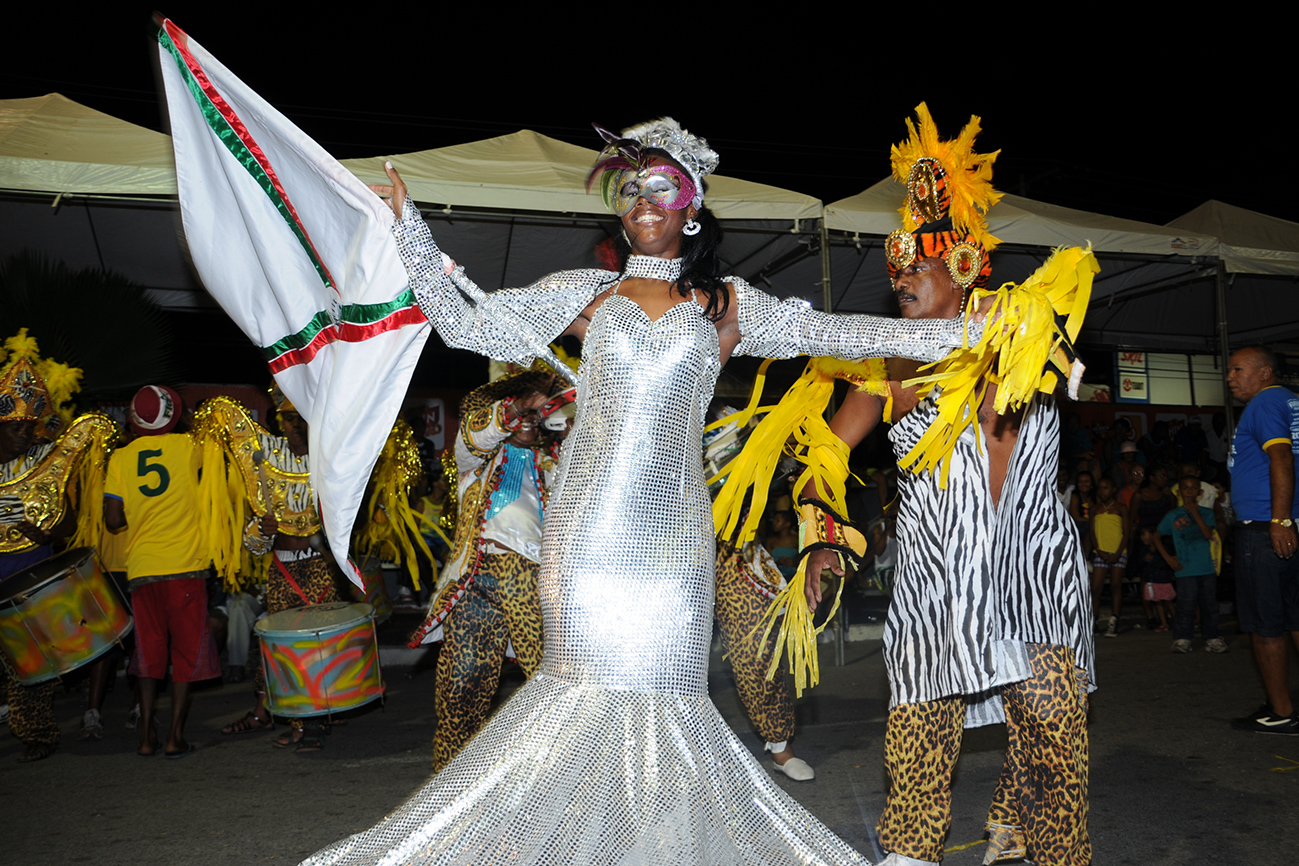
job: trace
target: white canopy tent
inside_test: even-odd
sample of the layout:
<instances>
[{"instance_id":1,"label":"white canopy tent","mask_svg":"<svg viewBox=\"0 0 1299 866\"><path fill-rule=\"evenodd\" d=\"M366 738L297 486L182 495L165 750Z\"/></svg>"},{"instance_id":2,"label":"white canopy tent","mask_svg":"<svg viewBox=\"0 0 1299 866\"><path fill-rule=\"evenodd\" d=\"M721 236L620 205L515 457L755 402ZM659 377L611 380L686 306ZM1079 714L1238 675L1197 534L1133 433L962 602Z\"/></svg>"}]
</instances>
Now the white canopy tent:
<instances>
[{"instance_id":1,"label":"white canopy tent","mask_svg":"<svg viewBox=\"0 0 1299 866\"><path fill-rule=\"evenodd\" d=\"M1171 222L1169 226L1180 231L1211 233L1219 238L1219 268L1214 276L1219 292L1222 318L1228 327L1220 337L1227 346L1254 343L1299 343L1299 224L1211 200Z\"/></svg>"},{"instance_id":2,"label":"white canopy tent","mask_svg":"<svg viewBox=\"0 0 1299 866\"><path fill-rule=\"evenodd\" d=\"M1056 245L1092 242L1102 265L1082 341L1091 344L1202 352L1222 347L1224 313L1231 340L1284 340L1299 337L1299 305L1292 303L1299 266L1299 225L1211 202L1162 228L1007 196L991 213L991 231L1004 241L994 257L994 282L1023 280ZM179 309L212 306L191 275L178 234L170 138L53 95L30 99L0 100L0 257L30 247L75 266L113 268L147 287L166 308ZM487 289L529 282L552 270L595 265L594 246L617 228L598 198L582 188L596 152L526 130L482 141L388 157L400 168L443 246ZM827 205L802 194L722 176L711 177L708 202L728 230L721 256L727 269L781 296L797 295L844 312L895 313L884 266L883 239L897 224L903 188L889 178L848 199ZM366 182L384 182L383 156L343 162ZM1215 295L1227 298L1220 313Z\"/></svg>"},{"instance_id":3,"label":"white canopy tent","mask_svg":"<svg viewBox=\"0 0 1299 866\"><path fill-rule=\"evenodd\" d=\"M1219 241L1211 234L1158 226L1046 204L1007 193L989 214L989 228L1002 242L993 255L992 284L1023 281L1057 246L1092 244L1103 269L1096 280L1082 342L1107 346L1133 345L1152 349L1211 350L1216 341L1216 320L1212 284L1203 282L1215 269ZM825 206L835 309L881 313L895 311L885 268L884 237L900 225L899 209L905 200L905 187L888 177L856 196Z\"/></svg>"}]
</instances>

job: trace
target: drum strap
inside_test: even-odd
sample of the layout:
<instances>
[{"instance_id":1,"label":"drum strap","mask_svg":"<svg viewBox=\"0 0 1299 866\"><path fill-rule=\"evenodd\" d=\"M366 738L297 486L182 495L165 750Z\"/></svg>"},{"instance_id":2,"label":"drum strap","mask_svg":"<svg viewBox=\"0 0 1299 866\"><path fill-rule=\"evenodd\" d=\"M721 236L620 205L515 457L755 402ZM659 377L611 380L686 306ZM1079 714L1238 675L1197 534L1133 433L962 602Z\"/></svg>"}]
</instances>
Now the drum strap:
<instances>
[{"instance_id":1,"label":"drum strap","mask_svg":"<svg viewBox=\"0 0 1299 866\"><path fill-rule=\"evenodd\" d=\"M322 603L329 593L329 587L322 591L320 598L314 601L308 598L297 582L285 566L284 563L277 558L272 558L275 564L293 589L307 606Z\"/></svg>"}]
</instances>

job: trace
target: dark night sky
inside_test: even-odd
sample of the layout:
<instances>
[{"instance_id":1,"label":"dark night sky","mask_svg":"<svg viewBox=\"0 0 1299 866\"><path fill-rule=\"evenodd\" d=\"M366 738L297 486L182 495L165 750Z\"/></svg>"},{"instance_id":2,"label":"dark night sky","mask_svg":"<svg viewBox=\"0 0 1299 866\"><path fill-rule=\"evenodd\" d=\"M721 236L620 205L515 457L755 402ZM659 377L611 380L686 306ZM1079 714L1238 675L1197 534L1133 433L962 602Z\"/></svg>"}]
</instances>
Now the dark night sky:
<instances>
[{"instance_id":1,"label":"dark night sky","mask_svg":"<svg viewBox=\"0 0 1299 866\"><path fill-rule=\"evenodd\" d=\"M338 157L397 153L459 143L528 128L584 146L597 145L590 120L615 128L670 113L722 153L721 173L798 190L828 202L857 193L888 173L887 146L905 135L903 120L920 100L927 100L945 136L953 136L972 112L983 115L982 150L1003 149L994 180L999 188L1048 202L1161 224L1211 198L1299 221L1285 151L1294 95L1290 74L1273 74L1292 50L1262 22L1249 31L1224 21L1188 22L1174 16L1118 19L1095 8L1071 7L1020 18L938 29L929 5L893 21L867 6L809 20L745 11L688 28L678 7L599 5L561 20L552 13L511 16L498 4L465 4L483 13L455 11L447 4L423 4L404 11L389 4L372 16L301 15L260 7L180 3L161 10ZM55 92L144 126L162 128L152 68L150 5L127 2L67 18L5 13L7 52L0 64L0 99ZM980 61L959 67L950 58L974 55Z\"/></svg>"}]
</instances>

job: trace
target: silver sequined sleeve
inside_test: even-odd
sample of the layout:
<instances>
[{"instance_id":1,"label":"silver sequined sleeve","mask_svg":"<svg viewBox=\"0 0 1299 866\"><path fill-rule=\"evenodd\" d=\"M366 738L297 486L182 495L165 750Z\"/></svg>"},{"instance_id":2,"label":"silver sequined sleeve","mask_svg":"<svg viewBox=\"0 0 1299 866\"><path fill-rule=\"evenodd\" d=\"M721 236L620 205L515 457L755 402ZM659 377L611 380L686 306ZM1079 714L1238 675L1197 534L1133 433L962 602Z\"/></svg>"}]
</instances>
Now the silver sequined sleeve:
<instances>
[{"instance_id":1,"label":"silver sequined sleeve","mask_svg":"<svg viewBox=\"0 0 1299 866\"><path fill-rule=\"evenodd\" d=\"M566 271L552 274L527 287L502 289L488 294L497 310L485 311L465 296L477 294L477 287L458 266L449 277L444 271L442 254L418 210L408 199L403 207L403 217L394 223L393 233L418 304L445 343L499 360L527 364L535 355L534 343L521 335L530 330L544 345L562 334L600 290L611 287L617 274L595 269Z\"/></svg>"},{"instance_id":2,"label":"silver sequined sleeve","mask_svg":"<svg viewBox=\"0 0 1299 866\"><path fill-rule=\"evenodd\" d=\"M727 277L726 281L734 285L741 340L733 354L773 358L787 358L802 355L827 355L849 360L867 357L903 357L925 362L941 360L951 349L962 345L962 319L909 320L860 315L834 315L815 310L805 301L794 298L779 300L753 287L739 277ZM970 341L976 341L982 333L982 324L970 322Z\"/></svg>"}]
</instances>

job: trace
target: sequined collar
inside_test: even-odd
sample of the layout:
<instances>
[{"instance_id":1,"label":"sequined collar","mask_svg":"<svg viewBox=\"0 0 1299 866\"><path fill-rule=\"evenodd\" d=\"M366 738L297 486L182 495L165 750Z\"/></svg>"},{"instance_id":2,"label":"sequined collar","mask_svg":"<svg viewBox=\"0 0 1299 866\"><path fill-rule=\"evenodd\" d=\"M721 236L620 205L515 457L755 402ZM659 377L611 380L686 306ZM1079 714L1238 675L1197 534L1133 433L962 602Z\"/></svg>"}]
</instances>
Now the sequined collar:
<instances>
[{"instance_id":1,"label":"sequined collar","mask_svg":"<svg viewBox=\"0 0 1299 866\"><path fill-rule=\"evenodd\" d=\"M675 282L680 278L683 259L667 259L650 256L630 255L627 260L623 273L624 278L641 278L663 280L669 282Z\"/></svg>"}]
</instances>

